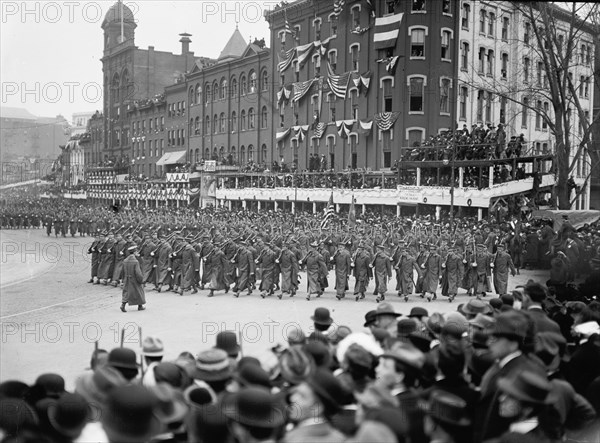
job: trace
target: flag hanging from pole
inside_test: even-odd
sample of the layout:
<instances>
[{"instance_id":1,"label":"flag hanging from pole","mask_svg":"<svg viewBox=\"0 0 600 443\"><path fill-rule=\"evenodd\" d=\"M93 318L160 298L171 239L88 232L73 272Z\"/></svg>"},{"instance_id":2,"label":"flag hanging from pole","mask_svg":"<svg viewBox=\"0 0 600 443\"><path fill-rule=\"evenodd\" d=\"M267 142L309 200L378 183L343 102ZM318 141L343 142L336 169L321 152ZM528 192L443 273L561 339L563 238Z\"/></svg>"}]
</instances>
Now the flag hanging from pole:
<instances>
[{"instance_id":1,"label":"flag hanging from pole","mask_svg":"<svg viewBox=\"0 0 600 443\"><path fill-rule=\"evenodd\" d=\"M348 217L348 226L353 229L356 225L356 213L354 200L354 196L352 194L352 196Z\"/></svg>"},{"instance_id":2,"label":"flag hanging from pole","mask_svg":"<svg viewBox=\"0 0 600 443\"><path fill-rule=\"evenodd\" d=\"M327 207L325 211L325 215L320 225L321 229L325 229L329 221L335 214L335 206L333 202L333 192L331 192Z\"/></svg>"}]
</instances>

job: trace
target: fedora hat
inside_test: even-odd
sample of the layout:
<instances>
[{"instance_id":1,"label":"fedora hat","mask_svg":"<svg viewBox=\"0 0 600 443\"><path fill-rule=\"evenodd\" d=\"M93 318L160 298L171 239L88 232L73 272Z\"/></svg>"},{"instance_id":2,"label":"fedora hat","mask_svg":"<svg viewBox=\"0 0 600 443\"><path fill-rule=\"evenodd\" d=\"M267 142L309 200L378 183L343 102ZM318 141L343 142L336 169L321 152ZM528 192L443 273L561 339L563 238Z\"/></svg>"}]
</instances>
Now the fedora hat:
<instances>
[{"instance_id":1,"label":"fedora hat","mask_svg":"<svg viewBox=\"0 0 600 443\"><path fill-rule=\"evenodd\" d=\"M113 367L109 366L103 366L92 372L87 372L76 380L75 387L75 392L81 395L91 404L104 404L108 395L112 390L126 385L127 381L119 371Z\"/></svg>"},{"instance_id":2,"label":"fedora hat","mask_svg":"<svg viewBox=\"0 0 600 443\"><path fill-rule=\"evenodd\" d=\"M518 400L524 401L535 404L548 404L548 395L551 389L551 385L546 378L530 371L522 371L517 373L514 377L502 377L498 379L497 384L498 388L503 392Z\"/></svg>"},{"instance_id":3,"label":"fedora hat","mask_svg":"<svg viewBox=\"0 0 600 443\"><path fill-rule=\"evenodd\" d=\"M434 312L431 316L426 319L425 326L426 328L432 335L437 336L441 333L442 328L445 323L445 319L441 313Z\"/></svg>"},{"instance_id":4,"label":"fedora hat","mask_svg":"<svg viewBox=\"0 0 600 443\"><path fill-rule=\"evenodd\" d=\"M396 361L417 369L421 369L425 363L425 357L424 353L411 344L406 343L399 341L395 341L388 351L384 352L381 356L383 358L390 358Z\"/></svg>"},{"instance_id":5,"label":"fedora hat","mask_svg":"<svg viewBox=\"0 0 600 443\"><path fill-rule=\"evenodd\" d=\"M142 355L149 357L162 357L164 354L164 348L162 340L160 338L152 336L147 336L149 337L144 338L142 345Z\"/></svg>"},{"instance_id":6,"label":"fedora hat","mask_svg":"<svg viewBox=\"0 0 600 443\"><path fill-rule=\"evenodd\" d=\"M555 332L545 331L537 332L534 347L534 352L537 357L539 357L546 366L548 370L553 371L557 370L561 361L560 357L564 354L567 342L563 335Z\"/></svg>"},{"instance_id":7,"label":"fedora hat","mask_svg":"<svg viewBox=\"0 0 600 443\"><path fill-rule=\"evenodd\" d=\"M431 394L428 402L424 404L423 410L435 420L454 426L465 427L470 425L471 421L467 412L467 405L464 399L443 390L434 390Z\"/></svg>"},{"instance_id":8,"label":"fedora hat","mask_svg":"<svg viewBox=\"0 0 600 443\"><path fill-rule=\"evenodd\" d=\"M527 336L527 332L529 328L529 321L525 314L521 313L518 311L509 311L499 314L496 318L496 322L493 329L491 331L491 335L495 336L508 338L513 340L520 341L524 340Z\"/></svg>"},{"instance_id":9,"label":"fedora hat","mask_svg":"<svg viewBox=\"0 0 600 443\"><path fill-rule=\"evenodd\" d=\"M223 407L224 413L227 418L243 425L261 428L274 429L282 426L285 422L285 415L282 407L275 396L267 389L263 387L253 386L244 388L238 392L229 396L224 400Z\"/></svg>"},{"instance_id":10,"label":"fedora hat","mask_svg":"<svg viewBox=\"0 0 600 443\"><path fill-rule=\"evenodd\" d=\"M246 364L238 368L237 372L233 373L233 377L241 386L260 386L269 389L271 388L271 384L269 375L260 365L252 364Z\"/></svg>"},{"instance_id":11,"label":"fedora hat","mask_svg":"<svg viewBox=\"0 0 600 443\"><path fill-rule=\"evenodd\" d=\"M225 351L229 357L236 358L240 351L240 347L237 341L237 334L232 331L222 331L217 334L215 348L221 349Z\"/></svg>"},{"instance_id":12,"label":"fedora hat","mask_svg":"<svg viewBox=\"0 0 600 443\"><path fill-rule=\"evenodd\" d=\"M375 316L377 317L383 315L391 315L397 317L401 316L402 314L395 312L393 306L389 303L385 302L378 305L376 310L375 312Z\"/></svg>"},{"instance_id":13,"label":"fedora hat","mask_svg":"<svg viewBox=\"0 0 600 443\"><path fill-rule=\"evenodd\" d=\"M188 406L185 402L183 394L180 390L174 388L167 383L159 383L149 389L158 398L158 404L155 412L160 422L166 425L173 423L180 422L186 417L188 410Z\"/></svg>"},{"instance_id":14,"label":"fedora hat","mask_svg":"<svg viewBox=\"0 0 600 443\"><path fill-rule=\"evenodd\" d=\"M366 327L368 327L372 325L376 322L376 310L370 310L372 311L368 311L365 315L365 322L363 326Z\"/></svg>"},{"instance_id":15,"label":"fedora hat","mask_svg":"<svg viewBox=\"0 0 600 443\"><path fill-rule=\"evenodd\" d=\"M400 337L406 337L417 330L417 323L411 318L405 318L399 320L397 324L397 335Z\"/></svg>"},{"instance_id":16,"label":"fedora hat","mask_svg":"<svg viewBox=\"0 0 600 443\"><path fill-rule=\"evenodd\" d=\"M109 354L107 364L116 368L131 369L138 369L137 357L135 353L132 349L126 348L114 348Z\"/></svg>"},{"instance_id":17,"label":"fedora hat","mask_svg":"<svg viewBox=\"0 0 600 443\"><path fill-rule=\"evenodd\" d=\"M156 383L166 383L170 385L175 388L180 388L185 385L184 381L189 380L189 378L185 372L185 369L172 362L159 362L154 368L154 376Z\"/></svg>"},{"instance_id":18,"label":"fedora hat","mask_svg":"<svg viewBox=\"0 0 600 443\"><path fill-rule=\"evenodd\" d=\"M193 378L205 381L217 381L226 380L231 377L233 372L229 358L227 354L224 350L214 348L202 352L198 354L193 374Z\"/></svg>"},{"instance_id":19,"label":"fedora hat","mask_svg":"<svg viewBox=\"0 0 600 443\"><path fill-rule=\"evenodd\" d=\"M450 312L446 314L444 326L443 324L441 332L444 335L450 335L455 337L460 338L469 331L469 324L465 316L460 313L461 312Z\"/></svg>"},{"instance_id":20,"label":"fedora hat","mask_svg":"<svg viewBox=\"0 0 600 443\"><path fill-rule=\"evenodd\" d=\"M417 306L412 308L408 316L409 317L415 317L420 318L429 316L428 312L425 308Z\"/></svg>"},{"instance_id":21,"label":"fedora hat","mask_svg":"<svg viewBox=\"0 0 600 443\"><path fill-rule=\"evenodd\" d=\"M300 383L307 379L315 370L315 363L311 356L300 347L298 346L292 346L282 353L279 359L279 367L282 378L289 383L295 385Z\"/></svg>"},{"instance_id":22,"label":"fedora hat","mask_svg":"<svg viewBox=\"0 0 600 443\"><path fill-rule=\"evenodd\" d=\"M74 439L80 436L83 429L87 424L90 413L90 409L88 403L82 395L69 393L64 393L58 400L50 404L47 411L48 419L52 427L61 435Z\"/></svg>"},{"instance_id":23,"label":"fedora hat","mask_svg":"<svg viewBox=\"0 0 600 443\"><path fill-rule=\"evenodd\" d=\"M314 314L311 319L315 324L328 326L332 324L333 320L330 315L330 311L326 308L320 307L315 309Z\"/></svg>"},{"instance_id":24,"label":"fedora hat","mask_svg":"<svg viewBox=\"0 0 600 443\"><path fill-rule=\"evenodd\" d=\"M128 385L118 389L112 390L107 397L107 406L102 416L102 424L109 441L116 441L126 443L135 443L148 440L160 431L160 423L155 413L159 403L156 396L146 388L136 385Z\"/></svg>"},{"instance_id":25,"label":"fedora hat","mask_svg":"<svg viewBox=\"0 0 600 443\"><path fill-rule=\"evenodd\" d=\"M495 321L491 316L485 315L479 312L475 317L475 318L468 321L470 325L478 328L483 330L487 330L491 329L494 325Z\"/></svg>"},{"instance_id":26,"label":"fedora hat","mask_svg":"<svg viewBox=\"0 0 600 443\"><path fill-rule=\"evenodd\" d=\"M459 312L464 315L471 315L475 316L479 313L486 314L491 313L490 307L487 303L477 299L472 299L466 304L459 308Z\"/></svg>"},{"instance_id":27,"label":"fedora hat","mask_svg":"<svg viewBox=\"0 0 600 443\"><path fill-rule=\"evenodd\" d=\"M329 370L322 368L317 368L315 371L306 381L316 395L328 411L333 413L338 411L341 407L341 406L337 399L342 399L347 396L341 383Z\"/></svg>"}]
</instances>

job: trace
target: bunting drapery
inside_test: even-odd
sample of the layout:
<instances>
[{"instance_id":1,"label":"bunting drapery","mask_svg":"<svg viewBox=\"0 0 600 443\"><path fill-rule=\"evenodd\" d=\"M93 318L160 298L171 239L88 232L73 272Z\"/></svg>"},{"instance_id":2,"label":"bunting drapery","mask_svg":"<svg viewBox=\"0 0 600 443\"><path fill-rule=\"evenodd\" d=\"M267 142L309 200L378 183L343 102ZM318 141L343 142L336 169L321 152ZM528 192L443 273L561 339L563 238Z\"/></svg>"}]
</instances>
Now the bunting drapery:
<instances>
[{"instance_id":1,"label":"bunting drapery","mask_svg":"<svg viewBox=\"0 0 600 443\"><path fill-rule=\"evenodd\" d=\"M315 136L319 138L320 140L326 131L327 125L327 124L323 122L320 122L316 124L314 128L314 132Z\"/></svg>"},{"instance_id":2,"label":"bunting drapery","mask_svg":"<svg viewBox=\"0 0 600 443\"><path fill-rule=\"evenodd\" d=\"M278 142L283 140L289 136L291 131L291 129L289 128L284 131L276 133L276 141Z\"/></svg>"},{"instance_id":3,"label":"bunting drapery","mask_svg":"<svg viewBox=\"0 0 600 443\"><path fill-rule=\"evenodd\" d=\"M292 101L295 102L299 101L305 94L309 91L316 79L312 79L307 81L293 83L293 96Z\"/></svg>"},{"instance_id":4,"label":"bunting drapery","mask_svg":"<svg viewBox=\"0 0 600 443\"><path fill-rule=\"evenodd\" d=\"M336 128L338 133L340 137L344 139L348 138L349 133L352 131L352 128L355 122L354 120L340 120L336 121Z\"/></svg>"},{"instance_id":5,"label":"bunting drapery","mask_svg":"<svg viewBox=\"0 0 600 443\"><path fill-rule=\"evenodd\" d=\"M357 132L362 135L369 136L371 133L373 124L373 120L371 119L367 119L369 120L360 120L356 123L358 123L357 128Z\"/></svg>"},{"instance_id":6,"label":"bunting drapery","mask_svg":"<svg viewBox=\"0 0 600 443\"><path fill-rule=\"evenodd\" d=\"M292 92L291 89L286 89L283 85L280 90L277 93L277 103L279 108L281 108L281 105L284 104L289 101Z\"/></svg>"},{"instance_id":7,"label":"bunting drapery","mask_svg":"<svg viewBox=\"0 0 600 443\"><path fill-rule=\"evenodd\" d=\"M378 128L382 131L386 131L391 129L399 116L400 112L385 112L383 113L375 114L374 119L376 123Z\"/></svg>"},{"instance_id":8,"label":"bunting drapery","mask_svg":"<svg viewBox=\"0 0 600 443\"><path fill-rule=\"evenodd\" d=\"M396 46L396 42L399 34L400 25L403 17L403 13L399 13L391 16L378 17L375 19L374 40L374 49L376 50L385 49Z\"/></svg>"},{"instance_id":9,"label":"bunting drapery","mask_svg":"<svg viewBox=\"0 0 600 443\"><path fill-rule=\"evenodd\" d=\"M376 62L380 63L384 63L386 71L392 75L394 76L397 65L398 59L399 61L399 56L392 56L394 57L389 57L381 59L376 60Z\"/></svg>"},{"instance_id":10,"label":"bunting drapery","mask_svg":"<svg viewBox=\"0 0 600 443\"><path fill-rule=\"evenodd\" d=\"M340 15L342 11L345 4L345 0L334 0L333 13L333 15L338 16Z\"/></svg>"},{"instance_id":11,"label":"bunting drapery","mask_svg":"<svg viewBox=\"0 0 600 443\"><path fill-rule=\"evenodd\" d=\"M291 64L293 60L294 56L296 52L296 48L292 48L287 51L286 51L284 56L278 55L279 62L277 66L280 73L286 70Z\"/></svg>"},{"instance_id":12,"label":"bunting drapery","mask_svg":"<svg viewBox=\"0 0 600 443\"><path fill-rule=\"evenodd\" d=\"M314 42L312 42L305 45L298 46L294 49L296 49L298 64L299 68L302 68L303 66L309 58L315 45Z\"/></svg>"},{"instance_id":13,"label":"bunting drapery","mask_svg":"<svg viewBox=\"0 0 600 443\"><path fill-rule=\"evenodd\" d=\"M294 132L294 137L297 137L299 141L303 141L305 139L307 131L308 131L309 125L303 125L299 126L293 126L292 128Z\"/></svg>"},{"instance_id":14,"label":"bunting drapery","mask_svg":"<svg viewBox=\"0 0 600 443\"><path fill-rule=\"evenodd\" d=\"M340 75L336 75L333 71L329 63L328 64L328 75L327 82L332 91L336 96L340 98L345 99L347 93L348 85L352 71L350 71Z\"/></svg>"}]
</instances>

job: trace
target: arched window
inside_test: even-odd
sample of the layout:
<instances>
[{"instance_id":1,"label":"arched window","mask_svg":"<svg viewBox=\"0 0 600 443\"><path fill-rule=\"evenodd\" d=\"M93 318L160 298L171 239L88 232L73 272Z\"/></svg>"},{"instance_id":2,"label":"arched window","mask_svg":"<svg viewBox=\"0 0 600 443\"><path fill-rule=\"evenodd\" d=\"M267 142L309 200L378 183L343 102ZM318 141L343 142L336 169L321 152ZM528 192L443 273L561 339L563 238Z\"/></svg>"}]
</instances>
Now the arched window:
<instances>
[{"instance_id":1,"label":"arched window","mask_svg":"<svg viewBox=\"0 0 600 443\"><path fill-rule=\"evenodd\" d=\"M205 86L205 103L209 103L211 100L211 88L209 84L207 83Z\"/></svg>"},{"instance_id":2,"label":"arched window","mask_svg":"<svg viewBox=\"0 0 600 443\"><path fill-rule=\"evenodd\" d=\"M218 125L219 123L217 114L214 114L213 119L213 132L215 135L218 131Z\"/></svg>"},{"instance_id":3,"label":"arched window","mask_svg":"<svg viewBox=\"0 0 600 443\"><path fill-rule=\"evenodd\" d=\"M213 83L212 90L213 88L213 101L214 101L218 100L220 96L219 91L219 85L217 81L215 80Z\"/></svg>"},{"instance_id":4,"label":"arched window","mask_svg":"<svg viewBox=\"0 0 600 443\"><path fill-rule=\"evenodd\" d=\"M249 93L253 93L257 92L258 88L258 86L257 75L255 71L251 71L249 75Z\"/></svg>"},{"instance_id":5,"label":"arched window","mask_svg":"<svg viewBox=\"0 0 600 443\"><path fill-rule=\"evenodd\" d=\"M263 144L261 147L261 152L260 156L261 156L260 160L264 163L266 164L268 159L267 158L267 148L266 144Z\"/></svg>"},{"instance_id":6,"label":"arched window","mask_svg":"<svg viewBox=\"0 0 600 443\"><path fill-rule=\"evenodd\" d=\"M261 129L266 129L268 124L268 111L266 106L263 106L261 113Z\"/></svg>"},{"instance_id":7,"label":"arched window","mask_svg":"<svg viewBox=\"0 0 600 443\"><path fill-rule=\"evenodd\" d=\"M219 160L224 160L225 158L225 150L224 146L221 146L219 150Z\"/></svg>"},{"instance_id":8,"label":"arched window","mask_svg":"<svg viewBox=\"0 0 600 443\"><path fill-rule=\"evenodd\" d=\"M248 161L249 162L254 160L254 150L253 145L249 145L247 149L247 153Z\"/></svg>"},{"instance_id":9,"label":"arched window","mask_svg":"<svg viewBox=\"0 0 600 443\"><path fill-rule=\"evenodd\" d=\"M266 69L265 68L262 72L261 81L261 90L265 92L268 91L268 73Z\"/></svg>"},{"instance_id":10,"label":"arched window","mask_svg":"<svg viewBox=\"0 0 600 443\"><path fill-rule=\"evenodd\" d=\"M204 155L204 159L206 160L210 160L210 151L208 147L206 149L205 147Z\"/></svg>"},{"instance_id":11,"label":"arched window","mask_svg":"<svg viewBox=\"0 0 600 443\"><path fill-rule=\"evenodd\" d=\"M240 148L239 157L239 161L241 165L244 165L246 163L245 156L245 147L242 145Z\"/></svg>"},{"instance_id":12,"label":"arched window","mask_svg":"<svg viewBox=\"0 0 600 443\"><path fill-rule=\"evenodd\" d=\"M111 83L112 101L113 104L119 101L119 96L120 80L119 76L116 72L114 75Z\"/></svg>"},{"instance_id":13,"label":"arched window","mask_svg":"<svg viewBox=\"0 0 600 443\"><path fill-rule=\"evenodd\" d=\"M230 93L232 98L233 98L237 97L238 93L238 83L235 77L233 77L231 78L230 87Z\"/></svg>"},{"instance_id":14,"label":"arched window","mask_svg":"<svg viewBox=\"0 0 600 443\"><path fill-rule=\"evenodd\" d=\"M194 132L195 135L199 135L200 133L200 118L198 115L195 119Z\"/></svg>"},{"instance_id":15,"label":"arched window","mask_svg":"<svg viewBox=\"0 0 600 443\"><path fill-rule=\"evenodd\" d=\"M200 160L200 150L198 147L195 151L195 161L197 164Z\"/></svg>"},{"instance_id":16,"label":"arched window","mask_svg":"<svg viewBox=\"0 0 600 443\"><path fill-rule=\"evenodd\" d=\"M232 111L231 118L231 131L233 132L237 131L237 115L235 111Z\"/></svg>"},{"instance_id":17,"label":"arched window","mask_svg":"<svg viewBox=\"0 0 600 443\"><path fill-rule=\"evenodd\" d=\"M196 84L195 95L196 93L195 102L196 104L200 104L201 103L201 99L202 89L200 85L201 84Z\"/></svg>"},{"instance_id":18,"label":"arched window","mask_svg":"<svg viewBox=\"0 0 600 443\"><path fill-rule=\"evenodd\" d=\"M195 97L195 93L194 88L192 85L189 90L188 97L188 101L190 105L194 104Z\"/></svg>"},{"instance_id":19,"label":"arched window","mask_svg":"<svg viewBox=\"0 0 600 443\"><path fill-rule=\"evenodd\" d=\"M226 131L226 124L225 113L222 112L220 115L220 131L221 133L225 133Z\"/></svg>"},{"instance_id":20,"label":"arched window","mask_svg":"<svg viewBox=\"0 0 600 443\"><path fill-rule=\"evenodd\" d=\"M189 122L189 125L188 132L191 135L195 134L194 133L194 120L192 117Z\"/></svg>"},{"instance_id":21,"label":"arched window","mask_svg":"<svg viewBox=\"0 0 600 443\"><path fill-rule=\"evenodd\" d=\"M210 134L211 128L210 116L207 115L205 119L205 123L204 134L206 135Z\"/></svg>"},{"instance_id":22,"label":"arched window","mask_svg":"<svg viewBox=\"0 0 600 443\"><path fill-rule=\"evenodd\" d=\"M246 77L243 73L240 78L240 95L242 95L242 96L247 94L247 84Z\"/></svg>"},{"instance_id":23,"label":"arched window","mask_svg":"<svg viewBox=\"0 0 600 443\"><path fill-rule=\"evenodd\" d=\"M254 129L255 127L255 113L253 108L251 106L248 111L248 128L250 129Z\"/></svg>"},{"instance_id":24,"label":"arched window","mask_svg":"<svg viewBox=\"0 0 600 443\"><path fill-rule=\"evenodd\" d=\"M227 96L227 81L224 77L223 79L222 77L220 85L221 91L221 99L225 99Z\"/></svg>"},{"instance_id":25,"label":"arched window","mask_svg":"<svg viewBox=\"0 0 600 443\"><path fill-rule=\"evenodd\" d=\"M246 114L245 110L242 110L240 114L240 130L244 131L245 129L246 131Z\"/></svg>"},{"instance_id":26,"label":"arched window","mask_svg":"<svg viewBox=\"0 0 600 443\"><path fill-rule=\"evenodd\" d=\"M234 164L237 163L237 154L235 146L232 146L230 149L230 156Z\"/></svg>"}]
</instances>

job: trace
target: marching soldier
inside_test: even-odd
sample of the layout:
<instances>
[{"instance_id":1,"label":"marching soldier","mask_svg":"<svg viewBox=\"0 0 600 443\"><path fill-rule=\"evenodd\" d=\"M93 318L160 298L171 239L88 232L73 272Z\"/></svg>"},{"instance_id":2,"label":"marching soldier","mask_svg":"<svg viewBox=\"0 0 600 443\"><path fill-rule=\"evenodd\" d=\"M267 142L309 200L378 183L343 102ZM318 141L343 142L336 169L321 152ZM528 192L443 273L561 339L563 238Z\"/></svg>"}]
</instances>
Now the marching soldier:
<instances>
[{"instance_id":1,"label":"marching soldier","mask_svg":"<svg viewBox=\"0 0 600 443\"><path fill-rule=\"evenodd\" d=\"M182 254L182 282L178 292L181 296L186 291L192 290L192 295L198 292L196 285L197 280L196 276L199 272L199 258L197 253L194 249L190 242L186 238L184 248Z\"/></svg>"},{"instance_id":2,"label":"marching soldier","mask_svg":"<svg viewBox=\"0 0 600 443\"><path fill-rule=\"evenodd\" d=\"M252 287L250 281L250 277L255 274L255 264L252 252L246 247L245 239L241 238L237 240L239 245L237 251L230 261L234 266L234 275L236 278L233 293L236 298L239 297L239 291L247 290L248 295L252 295Z\"/></svg>"},{"instance_id":3,"label":"marching soldier","mask_svg":"<svg viewBox=\"0 0 600 443\"><path fill-rule=\"evenodd\" d=\"M490 265L491 261L491 255L489 255L484 244L478 244L477 247L476 252L471 263L471 282L473 285L473 294L477 296L477 298L485 297L487 292L491 291L491 287L489 279L491 273L491 269Z\"/></svg>"},{"instance_id":4,"label":"marching soldier","mask_svg":"<svg viewBox=\"0 0 600 443\"><path fill-rule=\"evenodd\" d=\"M105 231L103 234L105 236L105 240L100 248L100 262L98 272L98 279L101 284L106 285L110 282L112 276L114 264L114 255L113 251L114 243L114 234Z\"/></svg>"},{"instance_id":5,"label":"marching soldier","mask_svg":"<svg viewBox=\"0 0 600 443\"><path fill-rule=\"evenodd\" d=\"M209 278L209 283L208 287L210 291L208 297L214 297L214 291L221 290L225 290L226 294L229 290L229 283L226 279L225 270L225 264L227 260L224 254L219 247L215 245L210 254L204 258L207 260L211 260L210 264L211 274Z\"/></svg>"},{"instance_id":6,"label":"marching soldier","mask_svg":"<svg viewBox=\"0 0 600 443\"><path fill-rule=\"evenodd\" d=\"M154 233L151 239L150 234L145 234L144 241L140 250L141 262L141 266L144 279L143 282L144 286L148 282L152 282L155 280L154 273L154 251L157 246L153 240L153 239L157 239L157 235L158 234Z\"/></svg>"},{"instance_id":7,"label":"marching soldier","mask_svg":"<svg viewBox=\"0 0 600 443\"><path fill-rule=\"evenodd\" d=\"M490 264L490 267L493 268L493 281L496 292L499 296L507 294L508 278L509 269L513 277L517 274L511 256L506 252L504 244L498 244L497 248L497 252Z\"/></svg>"},{"instance_id":8,"label":"marching soldier","mask_svg":"<svg viewBox=\"0 0 600 443\"><path fill-rule=\"evenodd\" d=\"M456 253L455 247L451 246L448 250L448 254L445 261L442 264L442 295L448 297L449 302L452 302L457 295L459 283L464 271L464 267L462 257Z\"/></svg>"},{"instance_id":9,"label":"marching soldier","mask_svg":"<svg viewBox=\"0 0 600 443\"><path fill-rule=\"evenodd\" d=\"M423 287L422 289L428 301L437 299L436 291L441 275L441 258L437 252L437 246L433 244L430 247L430 251L426 261L422 267L424 270L423 283Z\"/></svg>"},{"instance_id":10,"label":"marching soldier","mask_svg":"<svg viewBox=\"0 0 600 443\"><path fill-rule=\"evenodd\" d=\"M371 258L370 254L366 251L364 243L360 242L358 246L351 264L354 269L355 283L354 293L356 302L360 299L364 299L370 279L372 278L372 270L370 267Z\"/></svg>"},{"instance_id":11,"label":"marching soldier","mask_svg":"<svg viewBox=\"0 0 600 443\"><path fill-rule=\"evenodd\" d=\"M94 241L86 253L91 254L91 277L88 283L92 283L97 284L98 282L98 271L100 259L99 248L101 241L100 234L96 233Z\"/></svg>"},{"instance_id":12,"label":"marching soldier","mask_svg":"<svg viewBox=\"0 0 600 443\"><path fill-rule=\"evenodd\" d=\"M275 286L275 275L276 261L278 254L267 244L263 243L261 252L255 262L258 266L260 263L261 273L261 281L259 289L261 293L262 298L273 295Z\"/></svg>"},{"instance_id":13,"label":"marching soldier","mask_svg":"<svg viewBox=\"0 0 600 443\"><path fill-rule=\"evenodd\" d=\"M306 265L307 277L307 300L310 300L311 294L316 294L317 298L321 296L323 292L321 276L324 269L327 269L326 265L322 256L317 250L319 245L316 241L309 244L310 249L305 257L299 261L299 265L302 266Z\"/></svg>"},{"instance_id":14,"label":"marching soldier","mask_svg":"<svg viewBox=\"0 0 600 443\"><path fill-rule=\"evenodd\" d=\"M396 270L396 279L397 283L396 288L398 292L398 296L404 297L404 299L407 303L409 297L408 296L413 293L414 285L414 271L416 271L419 279L421 276L421 270L417 263L416 259L409 254L405 247L405 241L399 241L399 254L394 266Z\"/></svg>"},{"instance_id":15,"label":"marching soldier","mask_svg":"<svg viewBox=\"0 0 600 443\"><path fill-rule=\"evenodd\" d=\"M298 262L300 257L298 257L291 247L291 241L285 241L278 259L275 262L279 264L281 276L281 292L278 296L281 300L283 293L289 293L291 298L295 295L298 288L299 268Z\"/></svg>"},{"instance_id":16,"label":"marching soldier","mask_svg":"<svg viewBox=\"0 0 600 443\"><path fill-rule=\"evenodd\" d=\"M155 255L156 257L156 283L157 287L156 290L160 293L164 284L168 284L171 289L172 287L172 281L170 272L171 268L171 258L172 248L168 241L162 240L159 245L158 250Z\"/></svg>"},{"instance_id":17,"label":"marching soldier","mask_svg":"<svg viewBox=\"0 0 600 443\"><path fill-rule=\"evenodd\" d=\"M390 257L386 254L384 245L381 243L376 244L377 251L373 260L369 266L374 269L375 281L376 288L375 293L380 295L376 295L376 303L385 300L385 293L387 290L388 279L391 278L391 268Z\"/></svg>"},{"instance_id":18,"label":"marching soldier","mask_svg":"<svg viewBox=\"0 0 600 443\"><path fill-rule=\"evenodd\" d=\"M125 255L128 247L128 243L123 238L122 233L117 233L116 238L116 242L114 246L114 267L112 277L112 284L115 288L122 281L123 271L123 263L126 257Z\"/></svg>"},{"instance_id":19,"label":"marching soldier","mask_svg":"<svg viewBox=\"0 0 600 443\"><path fill-rule=\"evenodd\" d=\"M338 250L330 260L335 265L336 284L335 282L336 298L340 300L345 297L345 293L348 289L348 278L351 271L351 256L349 249L351 246L351 242L349 241L343 245L342 243L338 244Z\"/></svg>"}]
</instances>

